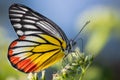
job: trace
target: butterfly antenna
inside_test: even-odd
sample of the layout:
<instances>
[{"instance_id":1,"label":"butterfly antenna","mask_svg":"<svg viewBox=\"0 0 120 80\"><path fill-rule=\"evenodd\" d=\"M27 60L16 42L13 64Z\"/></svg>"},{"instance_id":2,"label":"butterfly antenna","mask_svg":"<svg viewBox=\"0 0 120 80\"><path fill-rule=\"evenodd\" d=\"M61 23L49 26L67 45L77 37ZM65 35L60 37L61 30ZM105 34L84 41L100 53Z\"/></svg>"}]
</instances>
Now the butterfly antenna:
<instances>
[{"instance_id":1,"label":"butterfly antenna","mask_svg":"<svg viewBox=\"0 0 120 80\"><path fill-rule=\"evenodd\" d=\"M74 38L73 41L78 37L81 32L86 26L87 25L91 22L89 21L87 21L83 26L81 30L79 32Z\"/></svg>"},{"instance_id":2,"label":"butterfly antenna","mask_svg":"<svg viewBox=\"0 0 120 80\"><path fill-rule=\"evenodd\" d=\"M84 43L82 38L77 39L81 41L81 51L83 54Z\"/></svg>"}]
</instances>

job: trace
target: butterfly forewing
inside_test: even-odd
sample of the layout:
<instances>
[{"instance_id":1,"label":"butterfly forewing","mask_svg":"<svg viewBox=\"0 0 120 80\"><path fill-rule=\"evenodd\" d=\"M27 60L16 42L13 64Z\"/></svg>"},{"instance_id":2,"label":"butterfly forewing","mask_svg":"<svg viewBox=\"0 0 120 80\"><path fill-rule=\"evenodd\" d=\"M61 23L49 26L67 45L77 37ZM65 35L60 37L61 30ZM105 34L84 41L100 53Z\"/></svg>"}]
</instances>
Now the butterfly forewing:
<instances>
[{"instance_id":1,"label":"butterfly forewing","mask_svg":"<svg viewBox=\"0 0 120 80\"><path fill-rule=\"evenodd\" d=\"M68 41L68 40L65 34L64 33L55 23L44 16L38 13L27 7L23 5L13 4L9 9L9 16L12 24L18 36L26 35L31 34L41 33L45 33L50 35L59 37L66 41L67 43Z\"/></svg>"}]
</instances>

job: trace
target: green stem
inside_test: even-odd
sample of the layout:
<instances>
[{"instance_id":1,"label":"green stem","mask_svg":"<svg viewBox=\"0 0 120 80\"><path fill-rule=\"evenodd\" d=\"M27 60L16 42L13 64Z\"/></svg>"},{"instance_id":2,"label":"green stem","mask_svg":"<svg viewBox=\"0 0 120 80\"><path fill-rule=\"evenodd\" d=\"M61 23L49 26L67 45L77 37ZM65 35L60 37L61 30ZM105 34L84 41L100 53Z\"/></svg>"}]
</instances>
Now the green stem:
<instances>
[{"instance_id":1,"label":"green stem","mask_svg":"<svg viewBox=\"0 0 120 80\"><path fill-rule=\"evenodd\" d=\"M38 76L37 73L34 74L35 78L34 76L35 79L33 80L38 80Z\"/></svg>"},{"instance_id":2,"label":"green stem","mask_svg":"<svg viewBox=\"0 0 120 80\"><path fill-rule=\"evenodd\" d=\"M45 80L45 70L43 70L42 73L41 80Z\"/></svg>"},{"instance_id":3,"label":"green stem","mask_svg":"<svg viewBox=\"0 0 120 80\"><path fill-rule=\"evenodd\" d=\"M83 77L87 69L88 69L92 62L91 62L85 67L87 68L81 68L82 70L81 76L80 76L79 80L83 80Z\"/></svg>"},{"instance_id":4,"label":"green stem","mask_svg":"<svg viewBox=\"0 0 120 80\"><path fill-rule=\"evenodd\" d=\"M90 66L92 63L92 61L90 61L88 65L85 67L81 67L82 72L80 77L79 80L83 80L83 77L86 71Z\"/></svg>"},{"instance_id":5,"label":"green stem","mask_svg":"<svg viewBox=\"0 0 120 80\"><path fill-rule=\"evenodd\" d=\"M85 73L85 71L86 70L82 69L82 72L80 77L79 80L83 80L83 77Z\"/></svg>"}]
</instances>

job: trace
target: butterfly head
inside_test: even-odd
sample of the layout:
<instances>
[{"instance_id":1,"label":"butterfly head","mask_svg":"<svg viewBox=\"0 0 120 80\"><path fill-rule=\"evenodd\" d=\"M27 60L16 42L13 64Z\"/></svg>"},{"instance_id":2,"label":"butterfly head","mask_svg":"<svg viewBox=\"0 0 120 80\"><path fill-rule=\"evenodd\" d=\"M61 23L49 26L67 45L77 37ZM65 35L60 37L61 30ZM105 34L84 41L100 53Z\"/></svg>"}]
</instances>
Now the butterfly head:
<instances>
[{"instance_id":1,"label":"butterfly head","mask_svg":"<svg viewBox=\"0 0 120 80\"><path fill-rule=\"evenodd\" d=\"M76 46L76 41L72 40L70 40L68 46L67 47L68 53L75 51L74 50L75 44Z\"/></svg>"}]
</instances>

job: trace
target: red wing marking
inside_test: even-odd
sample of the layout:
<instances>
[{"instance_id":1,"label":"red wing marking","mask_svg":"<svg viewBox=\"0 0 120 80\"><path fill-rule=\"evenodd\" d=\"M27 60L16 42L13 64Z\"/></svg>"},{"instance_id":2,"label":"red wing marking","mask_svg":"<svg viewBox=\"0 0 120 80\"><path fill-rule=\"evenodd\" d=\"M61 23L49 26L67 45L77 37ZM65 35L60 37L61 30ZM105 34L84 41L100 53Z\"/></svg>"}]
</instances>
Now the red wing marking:
<instances>
[{"instance_id":1,"label":"red wing marking","mask_svg":"<svg viewBox=\"0 0 120 80\"><path fill-rule=\"evenodd\" d=\"M14 57L14 56L10 58L10 60L13 64L17 64L20 60L20 57Z\"/></svg>"},{"instance_id":2,"label":"red wing marking","mask_svg":"<svg viewBox=\"0 0 120 80\"><path fill-rule=\"evenodd\" d=\"M35 69L37 65L33 63L30 59L26 59L22 61L17 64L17 68L24 71L25 72L32 72L33 69L34 71L34 67Z\"/></svg>"},{"instance_id":3,"label":"red wing marking","mask_svg":"<svg viewBox=\"0 0 120 80\"><path fill-rule=\"evenodd\" d=\"M18 39L23 40L27 37L23 36L22 36Z\"/></svg>"},{"instance_id":4,"label":"red wing marking","mask_svg":"<svg viewBox=\"0 0 120 80\"><path fill-rule=\"evenodd\" d=\"M36 67L37 69L37 64L32 63L30 64L29 65L29 66L25 68L24 67L24 72L31 72L35 71Z\"/></svg>"},{"instance_id":5,"label":"red wing marking","mask_svg":"<svg viewBox=\"0 0 120 80\"><path fill-rule=\"evenodd\" d=\"M9 55L12 55L13 54L13 50L11 48L9 51Z\"/></svg>"},{"instance_id":6,"label":"red wing marking","mask_svg":"<svg viewBox=\"0 0 120 80\"><path fill-rule=\"evenodd\" d=\"M16 41L12 42L12 44L10 46L10 48L13 48L17 43L17 41Z\"/></svg>"}]
</instances>

